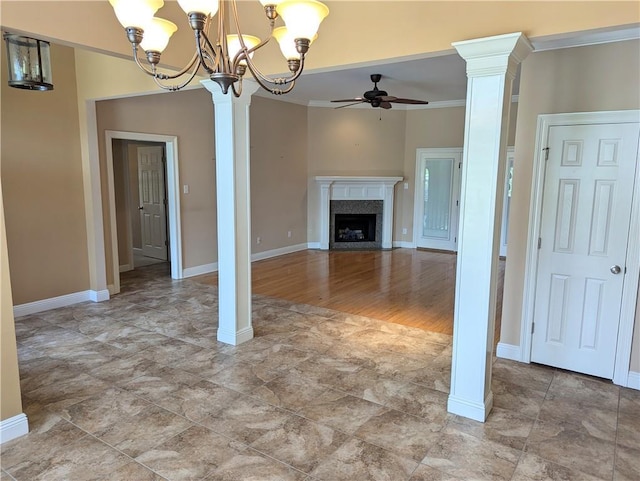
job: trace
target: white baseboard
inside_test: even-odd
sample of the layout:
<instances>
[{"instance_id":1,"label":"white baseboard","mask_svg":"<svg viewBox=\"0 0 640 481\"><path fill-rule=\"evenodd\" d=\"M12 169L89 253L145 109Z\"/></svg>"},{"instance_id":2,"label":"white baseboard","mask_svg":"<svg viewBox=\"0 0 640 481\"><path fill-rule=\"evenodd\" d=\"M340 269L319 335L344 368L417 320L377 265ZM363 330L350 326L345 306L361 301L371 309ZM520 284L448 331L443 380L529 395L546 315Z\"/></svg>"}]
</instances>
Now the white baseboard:
<instances>
[{"instance_id":1,"label":"white baseboard","mask_svg":"<svg viewBox=\"0 0 640 481\"><path fill-rule=\"evenodd\" d=\"M182 278L187 278L196 276L210 273L218 271L218 262L213 262L215 263L211 263L193 267L183 269L182 274Z\"/></svg>"},{"instance_id":2,"label":"white baseboard","mask_svg":"<svg viewBox=\"0 0 640 481\"><path fill-rule=\"evenodd\" d=\"M507 359L515 361L522 361L522 355L520 346L503 343L499 342L496 349L496 356L500 358Z\"/></svg>"},{"instance_id":3,"label":"white baseboard","mask_svg":"<svg viewBox=\"0 0 640 481\"><path fill-rule=\"evenodd\" d=\"M393 241L392 245L394 246L392 247L407 248L416 248L415 243L414 243L410 241Z\"/></svg>"},{"instance_id":4,"label":"white baseboard","mask_svg":"<svg viewBox=\"0 0 640 481\"><path fill-rule=\"evenodd\" d=\"M263 252L257 253L252 254L251 258L251 262L266 259L276 257L287 254L304 250L308 248L307 244L298 244L296 245L288 246Z\"/></svg>"},{"instance_id":5,"label":"white baseboard","mask_svg":"<svg viewBox=\"0 0 640 481\"><path fill-rule=\"evenodd\" d=\"M49 310L63 307L88 301L98 302L109 299L109 295L108 291L97 291L88 290L69 294L18 305L13 307L14 317L19 317Z\"/></svg>"},{"instance_id":6,"label":"white baseboard","mask_svg":"<svg viewBox=\"0 0 640 481\"><path fill-rule=\"evenodd\" d=\"M135 254L136 253L142 254L142 248L139 248L133 247L132 250Z\"/></svg>"},{"instance_id":7,"label":"white baseboard","mask_svg":"<svg viewBox=\"0 0 640 481\"><path fill-rule=\"evenodd\" d=\"M119 272L121 273L130 271L134 269L134 267L130 264L124 264L119 266Z\"/></svg>"},{"instance_id":8,"label":"white baseboard","mask_svg":"<svg viewBox=\"0 0 640 481\"><path fill-rule=\"evenodd\" d=\"M0 421L0 444L10 441L19 437L25 435L29 432L28 421L27 416L23 413L20 414L7 419Z\"/></svg>"},{"instance_id":9,"label":"white baseboard","mask_svg":"<svg viewBox=\"0 0 640 481\"><path fill-rule=\"evenodd\" d=\"M640 390L640 372L638 372L630 371L628 375L627 385L626 387L638 390Z\"/></svg>"},{"instance_id":10,"label":"white baseboard","mask_svg":"<svg viewBox=\"0 0 640 481\"><path fill-rule=\"evenodd\" d=\"M307 244L307 248L310 249L320 249L321 247L321 243L319 242L308 242Z\"/></svg>"}]
</instances>

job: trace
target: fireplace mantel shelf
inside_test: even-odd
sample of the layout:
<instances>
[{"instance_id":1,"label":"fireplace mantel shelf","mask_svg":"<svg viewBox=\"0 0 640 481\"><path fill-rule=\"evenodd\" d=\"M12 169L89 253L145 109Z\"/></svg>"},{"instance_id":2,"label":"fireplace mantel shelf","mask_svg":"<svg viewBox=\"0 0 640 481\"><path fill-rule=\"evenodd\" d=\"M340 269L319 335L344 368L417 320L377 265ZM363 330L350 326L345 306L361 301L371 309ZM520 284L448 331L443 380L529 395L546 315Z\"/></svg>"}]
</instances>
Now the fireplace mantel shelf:
<instances>
[{"instance_id":1,"label":"fireplace mantel shelf","mask_svg":"<svg viewBox=\"0 0 640 481\"><path fill-rule=\"evenodd\" d=\"M394 200L394 185L403 180L403 177L387 176L315 176L315 181L320 185L320 214L318 218L320 235L320 249L327 250L329 247L330 200L383 200L382 239L382 249L392 249L393 208Z\"/></svg>"}]
</instances>

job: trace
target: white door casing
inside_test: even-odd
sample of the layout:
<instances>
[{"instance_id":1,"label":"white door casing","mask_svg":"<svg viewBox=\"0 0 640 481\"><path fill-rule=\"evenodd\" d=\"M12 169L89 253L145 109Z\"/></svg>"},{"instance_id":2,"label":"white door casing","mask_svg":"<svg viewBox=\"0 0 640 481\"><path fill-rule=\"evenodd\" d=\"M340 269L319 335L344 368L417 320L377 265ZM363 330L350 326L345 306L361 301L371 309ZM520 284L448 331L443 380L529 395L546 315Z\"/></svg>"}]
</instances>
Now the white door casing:
<instances>
[{"instance_id":1,"label":"white door casing","mask_svg":"<svg viewBox=\"0 0 640 481\"><path fill-rule=\"evenodd\" d=\"M457 251L457 242L459 214L459 204L461 184L460 179L462 156L462 148L418 148L416 156L416 164L414 212L414 243L416 247L442 250ZM511 174L515 156L513 147L507 147L507 153L505 175L505 184L501 233L500 256L506 256L506 251L509 209L510 205L510 186ZM430 164L435 168L432 172L445 175L435 181L442 180L435 185L448 201L442 203L443 197L438 195L428 200L425 195L427 184L425 176L425 171ZM434 219L425 218L425 214L427 210L436 215Z\"/></svg>"},{"instance_id":2,"label":"white door casing","mask_svg":"<svg viewBox=\"0 0 640 481\"><path fill-rule=\"evenodd\" d=\"M144 256L163 260L167 260L166 211L164 146L149 146L147 147L138 147L137 152L139 191L139 205L141 226L142 252Z\"/></svg>"},{"instance_id":3,"label":"white door casing","mask_svg":"<svg viewBox=\"0 0 640 481\"><path fill-rule=\"evenodd\" d=\"M509 217L511 199L512 185L513 169L515 158L514 147L508 147L507 152L505 174L505 181L503 201L502 224L501 231L500 254L501 257L506 257L507 253L507 240Z\"/></svg>"},{"instance_id":4,"label":"white door casing","mask_svg":"<svg viewBox=\"0 0 640 481\"><path fill-rule=\"evenodd\" d=\"M119 266L119 259L117 245L117 238L115 198L115 186L113 168L113 139L149 142L161 142L165 144L166 152L166 183L169 230L168 228L171 274L172 279L183 279L182 256L182 237L181 228L180 189L178 147L178 140L176 136L107 130L105 134L105 144L107 164L107 189L109 209L109 220L111 235L111 251L112 263L106 268L111 270L113 278L113 284L108 285L110 296L120 292Z\"/></svg>"},{"instance_id":5,"label":"white door casing","mask_svg":"<svg viewBox=\"0 0 640 481\"><path fill-rule=\"evenodd\" d=\"M462 148L417 148L416 161L414 227L414 242L417 247L453 251L457 251L458 215L460 192L460 176L462 157Z\"/></svg>"},{"instance_id":6,"label":"white door casing","mask_svg":"<svg viewBox=\"0 0 640 481\"><path fill-rule=\"evenodd\" d=\"M612 379L616 384L629 385L629 367L640 266L640 235L637 156L640 111L629 111L539 115L527 254L521 338L522 360L540 362ZM622 272L614 274L609 269L618 264ZM547 145L549 149L549 160L545 161Z\"/></svg>"}]
</instances>

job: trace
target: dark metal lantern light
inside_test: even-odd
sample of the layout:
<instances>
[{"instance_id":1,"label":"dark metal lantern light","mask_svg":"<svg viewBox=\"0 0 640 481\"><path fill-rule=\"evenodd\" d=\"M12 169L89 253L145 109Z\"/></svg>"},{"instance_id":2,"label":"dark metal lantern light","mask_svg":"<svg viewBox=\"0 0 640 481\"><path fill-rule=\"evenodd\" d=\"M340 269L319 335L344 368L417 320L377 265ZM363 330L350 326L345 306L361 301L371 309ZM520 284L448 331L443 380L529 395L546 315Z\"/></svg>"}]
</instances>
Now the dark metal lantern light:
<instances>
[{"instance_id":1,"label":"dark metal lantern light","mask_svg":"<svg viewBox=\"0 0 640 481\"><path fill-rule=\"evenodd\" d=\"M18 35L5 33L4 37L7 47L9 86L24 89L45 91L53 89L51 65L50 46L49 42Z\"/></svg>"}]
</instances>

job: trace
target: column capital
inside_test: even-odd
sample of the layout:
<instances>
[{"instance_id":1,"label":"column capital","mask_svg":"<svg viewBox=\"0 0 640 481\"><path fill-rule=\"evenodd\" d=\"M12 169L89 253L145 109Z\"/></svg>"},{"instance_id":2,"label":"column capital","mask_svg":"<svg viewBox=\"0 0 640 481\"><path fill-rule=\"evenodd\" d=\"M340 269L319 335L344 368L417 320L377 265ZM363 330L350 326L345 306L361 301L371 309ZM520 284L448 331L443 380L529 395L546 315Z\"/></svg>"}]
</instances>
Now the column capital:
<instances>
[{"instance_id":1,"label":"column capital","mask_svg":"<svg viewBox=\"0 0 640 481\"><path fill-rule=\"evenodd\" d=\"M473 77L500 74L508 74L514 78L517 66L533 51L533 47L525 35L521 32L507 34L451 43L460 56L467 61L467 77Z\"/></svg>"},{"instance_id":2,"label":"column capital","mask_svg":"<svg viewBox=\"0 0 640 481\"><path fill-rule=\"evenodd\" d=\"M212 95L214 104L229 103L242 103L250 105L252 96L260 87L258 83L253 80L247 79L242 79L242 92L239 97L235 97L230 88L228 94L223 94L220 85L214 81L209 79L205 79L200 82Z\"/></svg>"}]
</instances>

